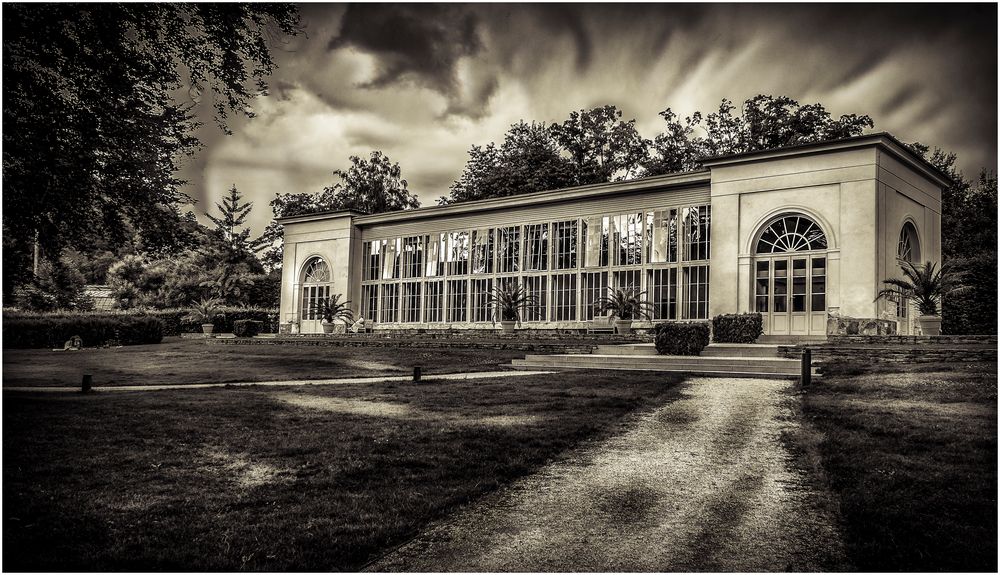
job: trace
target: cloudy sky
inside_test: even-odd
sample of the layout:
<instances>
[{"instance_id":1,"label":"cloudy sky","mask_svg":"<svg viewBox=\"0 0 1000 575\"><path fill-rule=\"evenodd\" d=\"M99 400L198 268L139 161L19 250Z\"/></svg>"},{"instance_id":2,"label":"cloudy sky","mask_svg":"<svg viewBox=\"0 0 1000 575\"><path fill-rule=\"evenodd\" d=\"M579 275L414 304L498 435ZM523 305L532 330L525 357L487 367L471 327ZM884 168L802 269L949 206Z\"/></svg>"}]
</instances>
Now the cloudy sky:
<instances>
[{"instance_id":1,"label":"cloudy sky","mask_svg":"<svg viewBox=\"0 0 1000 575\"><path fill-rule=\"evenodd\" d=\"M995 4L791 5L570 4L374 5L303 4L300 9L306 34L272 47L278 69L270 79L271 94L255 101L256 118L232 123L233 136L222 135L209 121L199 134L207 147L183 168L189 195L200 200L194 211L202 213L234 183L255 204L253 227L258 233L271 217L268 203L276 192L317 192L334 181L331 171L348 166L348 157L379 149L401 165L403 176L424 205L432 205L461 173L471 146L501 140L508 126L518 120L560 122L573 110L613 103L650 139L661 130L660 111L669 107L681 115L716 109L723 97L738 103L757 94L787 95L803 103L821 103L834 114L870 114L878 131L888 131L905 141L919 141L958 153L962 170L971 177L982 167L997 170L997 8Z\"/></svg>"}]
</instances>

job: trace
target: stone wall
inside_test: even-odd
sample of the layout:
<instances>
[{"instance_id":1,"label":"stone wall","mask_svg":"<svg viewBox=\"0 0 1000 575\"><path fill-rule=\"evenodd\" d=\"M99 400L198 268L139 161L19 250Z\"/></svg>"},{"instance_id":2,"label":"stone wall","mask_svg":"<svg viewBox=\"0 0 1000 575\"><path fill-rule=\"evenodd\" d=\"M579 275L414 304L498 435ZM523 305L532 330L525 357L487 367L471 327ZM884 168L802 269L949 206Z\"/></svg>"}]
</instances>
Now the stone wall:
<instances>
[{"instance_id":1,"label":"stone wall","mask_svg":"<svg viewBox=\"0 0 1000 575\"><path fill-rule=\"evenodd\" d=\"M830 316L827 320L827 327L826 332L828 336L838 335L891 336L897 334L897 324L895 320L891 320L871 318L855 318L843 316Z\"/></svg>"},{"instance_id":2,"label":"stone wall","mask_svg":"<svg viewBox=\"0 0 1000 575\"><path fill-rule=\"evenodd\" d=\"M944 363L967 362L997 362L997 336L856 336L832 336L825 342L808 343L779 346L778 353L780 357L799 359L804 348L811 349L814 366L840 359L869 363L889 362L894 363Z\"/></svg>"}]
</instances>

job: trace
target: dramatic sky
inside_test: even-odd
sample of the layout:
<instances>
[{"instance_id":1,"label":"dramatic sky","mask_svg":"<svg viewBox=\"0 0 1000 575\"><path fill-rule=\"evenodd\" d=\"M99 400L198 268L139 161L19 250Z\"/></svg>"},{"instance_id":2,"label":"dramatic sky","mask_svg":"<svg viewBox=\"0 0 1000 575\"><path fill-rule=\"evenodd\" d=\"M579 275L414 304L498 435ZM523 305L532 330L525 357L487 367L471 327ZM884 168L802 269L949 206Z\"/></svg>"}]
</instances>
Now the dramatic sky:
<instances>
[{"instance_id":1,"label":"dramatic sky","mask_svg":"<svg viewBox=\"0 0 1000 575\"><path fill-rule=\"evenodd\" d=\"M234 183L255 204L253 226L259 232L271 217L268 203L276 192L317 192L334 181L332 170L348 166L348 157L379 149L401 165L403 176L424 205L432 205L461 173L470 146L501 140L508 126L518 120L560 122L573 110L614 103L650 139L661 130L660 111L669 107L681 115L714 110L725 97L737 103L758 94L787 95L803 103L821 103L834 114L870 114L878 131L888 131L905 141L919 141L958 153L961 168L968 176L997 167L997 5L861 4L819 5L544 4L360 5L305 4L300 7L306 34L272 48L278 68L270 80L271 94L255 101L256 118L232 123L233 135L225 136L208 122L199 135L207 146L183 168L190 195L200 200L195 210L201 214Z\"/></svg>"}]
</instances>

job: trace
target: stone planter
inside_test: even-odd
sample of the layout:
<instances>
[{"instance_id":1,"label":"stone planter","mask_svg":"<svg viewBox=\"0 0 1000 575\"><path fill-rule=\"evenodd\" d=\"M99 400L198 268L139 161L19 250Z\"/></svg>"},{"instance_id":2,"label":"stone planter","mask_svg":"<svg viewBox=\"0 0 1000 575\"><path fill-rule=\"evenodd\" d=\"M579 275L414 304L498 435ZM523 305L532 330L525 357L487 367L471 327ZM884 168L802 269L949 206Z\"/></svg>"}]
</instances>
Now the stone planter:
<instances>
[{"instance_id":1,"label":"stone planter","mask_svg":"<svg viewBox=\"0 0 1000 575\"><path fill-rule=\"evenodd\" d=\"M214 324L212 323L203 323L202 325L201 323L202 330L204 334L209 335L213 334L214 330Z\"/></svg>"},{"instance_id":2,"label":"stone planter","mask_svg":"<svg viewBox=\"0 0 1000 575\"><path fill-rule=\"evenodd\" d=\"M627 320L615 319L615 328L618 334L623 335L630 335L632 332L632 320Z\"/></svg>"},{"instance_id":3,"label":"stone planter","mask_svg":"<svg viewBox=\"0 0 1000 575\"><path fill-rule=\"evenodd\" d=\"M511 335L515 333L516 321L511 321L504 320L500 321L502 329L502 333L506 335Z\"/></svg>"},{"instance_id":4,"label":"stone planter","mask_svg":"<svg viewBox=\"0 0 1000 575\"><path fill-rule=\"evenodd\" d=\"M322 324L323 334L330 334L334 333L335 327L335 323L331 322L325 322L325 320Z\"/></svg>"},{"instance_id":5,"label":"stone planter","mask_svg":"<svg viewBox=\"0 0 1000 575\"><path fill-rule=\"evenodd\" d=\"M941 329L942 317L935 315L921 315L916 319L921 330L921 334L927 336L939 336L941 333Z\"/></svg>"}]
</instances>

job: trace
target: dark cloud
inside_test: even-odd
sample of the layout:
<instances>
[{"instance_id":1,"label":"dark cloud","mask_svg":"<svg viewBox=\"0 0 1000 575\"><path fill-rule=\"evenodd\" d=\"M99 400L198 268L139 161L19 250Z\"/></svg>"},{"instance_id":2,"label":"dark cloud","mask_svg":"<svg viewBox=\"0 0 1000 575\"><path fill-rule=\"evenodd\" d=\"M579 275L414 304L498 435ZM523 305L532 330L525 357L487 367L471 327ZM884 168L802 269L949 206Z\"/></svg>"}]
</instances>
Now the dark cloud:
<instances>
[{"instance_id":1,"label":"dark cloud","mask_svg":"<svg viewBox=\"0 0 1000 575\"><path fill-rule=\"evenodd\" d=\"M913 83L899 87L880 107L880 113L884 115L891 115L915 100L921 92L920 87Z\"/></svg>"},{"instance_id":2,"label":"dark cloud","mask_svg":"<svg viewBox=\"0 0 1000 575\"><path fill-rule=\"evenodd\" d=\"M450 97L456 96L459 90L456 68L459 58L477 55L482 47L478 34L476 16L461 6L406 4L382 5L381 4L350 5L343 17L341 33L329 41L328 48L334 50L350 47L377 57L376 75L364 86L374 88L382 88L399 82L411 82L428 87Z\"/></svg>"}]
</instances>

